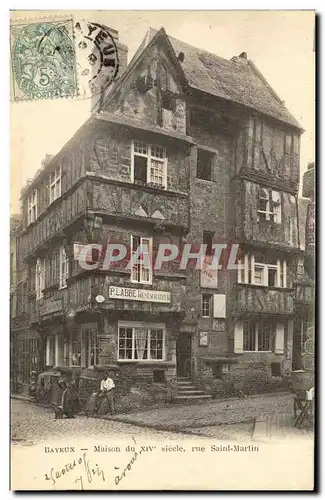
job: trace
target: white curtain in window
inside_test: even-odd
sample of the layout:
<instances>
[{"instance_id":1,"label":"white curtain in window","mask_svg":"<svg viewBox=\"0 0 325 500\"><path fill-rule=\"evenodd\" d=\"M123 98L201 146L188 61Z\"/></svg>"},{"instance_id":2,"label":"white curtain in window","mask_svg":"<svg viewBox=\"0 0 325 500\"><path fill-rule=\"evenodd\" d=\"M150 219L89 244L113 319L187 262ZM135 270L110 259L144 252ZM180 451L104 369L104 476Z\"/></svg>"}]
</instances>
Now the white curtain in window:
<instances>
[{"instance_id":1,"label":"white curtain in window","mask_svg":"<svg viewBox=\"0 0 325 500\"><path fill-rule=\"evenodd\" d=\"M144 328L135 328L134 333L135 342L135 346L137 354L137 359L138 359L142 360L144 355L147 340L148 336L148 329Z\"/></svg>"}]
</instances>

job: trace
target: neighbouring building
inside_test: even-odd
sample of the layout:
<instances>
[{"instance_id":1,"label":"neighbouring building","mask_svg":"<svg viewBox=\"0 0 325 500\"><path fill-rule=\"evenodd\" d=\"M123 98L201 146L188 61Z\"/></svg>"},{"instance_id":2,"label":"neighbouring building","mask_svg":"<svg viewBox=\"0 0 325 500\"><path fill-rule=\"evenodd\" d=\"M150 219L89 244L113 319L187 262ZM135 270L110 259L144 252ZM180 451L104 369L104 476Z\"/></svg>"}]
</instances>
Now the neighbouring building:
<instances>
[{"instance_id":1,"label":"neighbouring building","mask_svg":"<svg viewBox=\"0 0 325 500\"><path fill-rule=\"evenodd\" d=\"M309 163L306 171L303 176L302 191L303 198L299 199L299 219L301 227L300 233L301 235L301 246L304 251L303 255L299 258L295 286L295 320L293 352L293 368L298 370L308 366L310 368L314 361L313 356L306 356L306 342L310 337L314 338L315 320L315 233L315 163Z\"/></svg>"},{"instance_id":2,"label":"neighbouring building","mask_svg":"<svg viewBox=\"0 0 325 500\"><path fill-rule=\"evenodd\" d=\"M80 390L84 403L97 386L101 370L110 369L122 395L149 394L152 399L175 397L180 389L179 379L190 378L207 393L215 381L258 378L261 371L268 378L281 377L291 368L295 308L294 290L297 262L301 256L298 220L299 159L301 127L244 52L227 60L169 37L163 29L156 31L149 29L142 43L120 78L103 93L100 106L55 157L50 158L23 192L21 248L27 270L28 313L22 334L39 343L39 370L43 370L44 390L52 401L55 382L62 374L78 373ZM180 270L176 263L151 272L139 265L128 271L123 261L108 272L102 271L102 253L94 251L91 262L99 264L94 270L83 270L74 258L77 249L90 242L104 245L109 240L126 244L132 253L141 242L154 254L160 243L207 245L207 262L214 242L239 243L241 270L221 269L213 273L194 269ZM34 344L29 344L31 357Z\"/></svg>"}]
</instances>

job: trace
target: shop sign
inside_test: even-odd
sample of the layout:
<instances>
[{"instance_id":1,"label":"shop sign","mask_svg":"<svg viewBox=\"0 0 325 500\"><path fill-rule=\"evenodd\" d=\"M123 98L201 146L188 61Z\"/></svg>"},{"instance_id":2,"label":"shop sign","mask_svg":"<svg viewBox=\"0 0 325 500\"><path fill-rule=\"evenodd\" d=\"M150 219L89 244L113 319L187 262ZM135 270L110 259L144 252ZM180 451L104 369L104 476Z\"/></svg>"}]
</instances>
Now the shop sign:
<instances>
[{"instance_id":1,"label":"shop sign","mask_svg":"<svg viewBox=\"0 0 325 500\"><path fill-rule=\"evenodd\" d=\"M138 301L153 302L166 303L170 303L171 299L170 292L155 290L150 290L140 289L121 287L109 286L109 298L116 299L131 300Z\"/></svg>"}]
</instances>

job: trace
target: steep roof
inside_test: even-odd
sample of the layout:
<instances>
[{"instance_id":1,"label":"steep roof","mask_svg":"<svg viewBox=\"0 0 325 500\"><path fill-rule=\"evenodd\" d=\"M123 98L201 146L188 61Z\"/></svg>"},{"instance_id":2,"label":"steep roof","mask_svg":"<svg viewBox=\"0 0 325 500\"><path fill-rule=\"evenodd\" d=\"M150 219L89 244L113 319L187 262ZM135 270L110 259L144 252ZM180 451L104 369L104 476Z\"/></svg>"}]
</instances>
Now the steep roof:
<instances>
[{"instance_id":1,"label":"steep roof","mask_svg":"<svg viewBox=\"0 0 325 500\"><path fill-rule=\"evenodd\" d=\"M238 103L293 126L302 129L298 122L286 108L281 100L256 67L253 62L242 57L234 57L229 61L207 51L194 47L172 37L167 37L176 55L182 52L185 59L180 63L189 86L217 97ZM157 30L150 27L144 39L135 54L130 64L134 63L141 55L144 49L157 34Z\"/></svg>"}]
</instances>

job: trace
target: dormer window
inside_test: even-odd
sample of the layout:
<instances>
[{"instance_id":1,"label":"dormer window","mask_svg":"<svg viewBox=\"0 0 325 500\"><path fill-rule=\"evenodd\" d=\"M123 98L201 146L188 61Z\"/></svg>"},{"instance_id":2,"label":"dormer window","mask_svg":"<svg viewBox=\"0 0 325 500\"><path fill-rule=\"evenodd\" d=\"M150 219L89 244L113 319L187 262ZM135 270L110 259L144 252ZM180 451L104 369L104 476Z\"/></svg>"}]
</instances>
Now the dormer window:
<instances>
[{"instance_id":1,"label":"dormer window","mask_svg":"<svg viewBox=\"0 0 325 500\"><path fill-rule=\"evenodd\" d=\"M28 224L29 224L36 221L37 217L37 209L38 195L37 190L34 190L28 197Z\"/></svg>"},{"instance_id":2,"label":"dormer window","mask_svg":"<svg viewBox=\"0 0 325 500\"><path fill-rule=\"evenodd\" d=\"M55 200L61 196L61 168L60 166L53 170L50 174L49 184L50 196L50 204Z\"/></svg>"}]
</instances>

